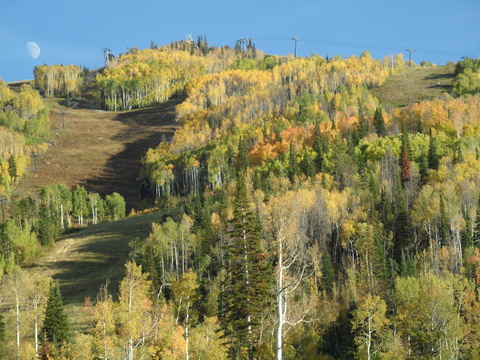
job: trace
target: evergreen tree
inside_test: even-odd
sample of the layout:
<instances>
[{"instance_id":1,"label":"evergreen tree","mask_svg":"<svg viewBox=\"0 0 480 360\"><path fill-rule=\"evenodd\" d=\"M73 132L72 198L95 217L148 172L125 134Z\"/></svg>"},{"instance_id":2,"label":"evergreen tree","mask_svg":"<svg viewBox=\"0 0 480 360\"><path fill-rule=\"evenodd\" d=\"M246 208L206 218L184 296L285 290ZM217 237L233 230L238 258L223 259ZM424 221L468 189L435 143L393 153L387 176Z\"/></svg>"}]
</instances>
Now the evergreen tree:
<instances>
[{"instance_id":1,"label":"evergreen tree","mask_svg":"<svg viewBox=\"0 0 480 360\"><path fill-rule=\"evenodd\" d=\"M152 300L156 298L157 294L156 292L161 286L162 279L159 277L157 269L157 262L154 251L153 244L150 242L146 245L144 257L142 263L142 267L148 275L149 279L152 284L152 293L151 291Z\"/></svg>"},{"instance_id":2,"label":"evergreen tree","mask_svg":"<svg viewBox=\"0 0 480 360\"><path fill-rule=\"evenodd\" d=\"M425 130L423 122L420 116L418 119L417 128L417 132L423 134L425 133Z\"/></svg>"},{"instance_id":3,"label":"evergreen tree","mask_svg":"<svg viewBox=\"0 0 480 360\"><path fill-rule=\"evenodd\" d=\"M460 141L456 141L456 142L454 145L454 153L455 155L453 160L454 164L458 164L463 162L464 160L464 158L462 148Z\"/></svg>"},{"instance_id":4,"label":"evergreen tree","mask_svg":"<svg viewBox=\"0 0 480 360\"><path fill-rule=\"evenodd\" d=\"M465 250L472 246L473 246L472 222L472 219L468 211L465 211L464 216L463 215L465 222L465 227L461 232L461 243L463 255L465 255Z\"/></svg>"},{"instance_id":5,"label":"evergreen tree","mask_svg":"<svg viewBox=\"0 0 480 360\"><path fill-rule=\"evenodd\" d=\"M301 164L302 171L308 178L312 178L315 176L315 172L314 159L310 151L306 148L305 148L303 152L303 158Z\"/></svg>"},{"instance_id":6,"label":"evergreen tree","mask_svg":"<svg viewBox=\"0 0 480 360\"><path fill-rule=\"evenodd\" d=\"M360 101L359 102L359 120L357 128L357 133L359 138L361 139L368 135L368 134L370 130L370 126L369 122L364 113L362 105Z\"/></svg>"},{"instance_id":7,"label":"evergreen tree","mask_svg":"<svg viewBox=\"0 0 480 360\"><path fill-rule=\"evenodd\" d=\"M325 247L322 258L322 279L323 287L327 294L330 295L332 294L335 280L335 271L332 264L330 255L328 249Z\"/></svg>"},{"instance_id":8,"label":"evergreen tree","mask_svg":"<svg viewBox=\"0 0 480 360\"><path fill-rule=\"evenodd\" d=\"M317 122L314 127L313 142L313 149L317 155L315 159L316 171L319 172L323 172L325 163L324 160L324 156L328 150L328 141L323 135L320 129L319 123Z\"/></svg>"},{"instance_id":9,"label":"evergreen tree","mask_svg":"<svg viewBox=\"0 0 480 360\"><path fill-rule=\"evenodd\" d=\"M230 244L226 247L225 278L223 284L223 289L220 300L220 319L225 335L229 340L231 358L241 357L247 354L249 359L254 359L256 345L258 341L261 322L261 314L272 302L272 270L267 261L266 256L262 251L260 242L261 234L259 223L251 210L247 192L244 169L245 159L240 150L237 165L237 184L233 208L233 218L230 223L231 227L230 234Z\"/></svg>"},{"instance_id":10,"label":"evergreen tree","mask_svg":"<svg viewBox=\"0 0 480 360\"><path fill-rule=\"evenodd\" d=\"M422 153L418 158L418 160L417 161L419 166L420 180L423 185L426 184L428 176L428 158L426 154L424 153Z\"/></svg>"},{"instance_id":11,"label":"evergreen tree","mask_svg":"<svg viewBox=\"0 0 480 360\"><path fill-rule=\"evenodd\" d=\"M393 226L393 257L397 264L401 264L402 260L402 254L404 251L408 251L408 246L410 245L411 237L411 230L409 218L408 214L408 210L405 198L402 187L399 185L399 181L397 179L396 192L396 197L394 221Z\"/></svg>"},{"instance_id":12,"label":"evergreen tree","mask_svg":"<svg viewBox=\"0 0 480 360\"><path fill-rule=\"evenodd\" d=\"M354 128L351 135L350 141L355 147L358 146L360 140L358 128Z\"/></svg>"},{"instance_id":13,"label":"evergreen tree","mask_svg":"<svg viewBox=\"0 0 480 360\"><path fill-rule=\"evenodd\" d=\"M446 214L445 203L443 196L441 196L440 199L440 225L439 223L440 229L439 228L440 232L441 245L443 246L447 246L451 245L450 232L448 221Z\"/></svg>"},{"instance_id":14,"label":"evergreen tree","mask_svg":"<svg viewBox=\"0 0 480 360\"><path fill-rule=\"evenodd\" d=\"M374 115L374 127L375 125L376 132L379 137L383 137L387 135L387 131L384 119L382 110L381 108L377 108Z\"/></svg>"},{"instance_id":15,"label":"evergreen tree","mask_svg":"<svg viewBox=\"0 0 480 360\"><path fill-rule=\"evenodd\" d=\"M242 137L239 141L238 152L237 156L236 169L237 178L239 174L242 179L246 172L249 166L249 162L248 149L245 141Z\"/></svg>"},{"instance_id":16,"label":"evergreen tree","mask_svg":"<svg viewBox=\"0 0 480 360\"><path fill-rule=\"evenodd\" d=\"M430 128L429 140L428 163L428 167L433 170L437 170L439 166L439 159L437 153L436 144L435 139L432 134L432 130Z\"/></svg>"},{"instance_id":17,"label":"evergreen tree","mask_svg":"<svg viewBox=\"0 0 480 360\"><path fill-rule=\"evenodd\" d=\"M417 271L416 271L414 258L409 253L405 253L402 249L401 253L400 272L400 276L405 277L416 277L417 275Z\"/></svg>"},{"instance_id":18,"label":"evergreen tree","mask_svg":"<svg viewBox=\"0 0 480 360\"><path fill-rule=\"evenodd\" d=\"M53 282L51 286L49 297L47 301L43 326L41 332L44 336L46 342L50 343L58 348L60 347L69 340L69 327L66 314L65 313L59 285L57 282Z\"/></svg>"},{"instance_id":19,"label":"evergreen tree","mask_svg":"<svg viewBox=\"0 0 480 360\"><path fill-rule=\"evenodd\" d=\"M42 204L39 209L39 217L37 223L38 232L40 237L41 244L44 246L52 245L58 235L58 230L55 225L54 220L51 214L51 206L46 204Z\"/></svg>"},{"instance_id":20,"label":"evergreen tree","mask_svg":"<svg viewBox=\"0 0 480 360\"><path fill-rule=\"evenodd\" d=\"M288 160L288 176L293 185L295 179L299 173L299 167L297 161L297 153L296 151L293 143L290 143L290 148Z\"/></svg>"}]
</instances>

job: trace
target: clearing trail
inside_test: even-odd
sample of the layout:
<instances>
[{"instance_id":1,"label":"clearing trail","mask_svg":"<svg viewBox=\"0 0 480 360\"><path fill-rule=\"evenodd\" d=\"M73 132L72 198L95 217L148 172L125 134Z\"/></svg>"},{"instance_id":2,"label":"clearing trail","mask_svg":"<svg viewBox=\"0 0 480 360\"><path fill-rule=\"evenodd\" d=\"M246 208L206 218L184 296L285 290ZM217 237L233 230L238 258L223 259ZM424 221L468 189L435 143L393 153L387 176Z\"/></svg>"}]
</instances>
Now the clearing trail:
<instances>
[{"instance_id":1,"label":"clearing trail","mask_svg":"<svg viewBox=\"0 0 480 360\"><path fill-rule=\"evenodd\" d=\"M34 174L34 164L30 164L29 173L17 188L17 193L21 196L31 195L42 187L52 183L63 184L71 188L78 184L84 186L87 191L98 192L103 196L116 192L123 196L127 204L127 213L139 204L141 191L138 177L141 169L141 161L148 149L156 147L161 142L170 140L178 126L175 120L175 109L174 104L122 112L112 112L83 108L64 107L61 100L48 99L48 104L51 109L51 128L52 138L48 150L37 162L37 175ZM62 124L62 111L65 120Z\"/></svg>"},{"instance_id":2,"label":"clearing trail","mask_svg":"<svg viewBox=\"0 0 480 360\"><path fill-rule=\"evenodd\" d=\"M384 85L370 89L370 92L379 99L384 106L393 107L402 107L425 100L429 100L434 98L443 96L444 93L451 94L455 78L455 63L443 66L417 66L406 69L398 74L388 77Z\"/></svg>"}]
</instances>

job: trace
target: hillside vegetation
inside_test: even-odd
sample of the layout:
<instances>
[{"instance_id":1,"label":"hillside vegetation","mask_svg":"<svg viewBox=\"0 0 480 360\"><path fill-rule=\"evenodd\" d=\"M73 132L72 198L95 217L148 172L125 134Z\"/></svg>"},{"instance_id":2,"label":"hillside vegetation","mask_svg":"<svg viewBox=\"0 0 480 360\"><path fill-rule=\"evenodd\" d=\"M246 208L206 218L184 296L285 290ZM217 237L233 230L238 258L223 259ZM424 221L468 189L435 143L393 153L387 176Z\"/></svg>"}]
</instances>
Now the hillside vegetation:
<instances>
[{"instance_id":1,"label":"hillside vegetation","mask_svg":"<svg viewBox=\"0 0 480 360\"><path fill-rule=\"evenodd\" d=\"M156 359L195 358L281 359L478 358L478 310L480 161L479 95L473 95L477 74L476 61L444 66L406 67L402 58L374 60L367 51L358 57L325 59L319 56L300 58L267 57L251 44L247 49L209 48L204 37L197 42L181 42L159 49L133 50L111 62L95 79L73 67L41 67L36 84L42 93L69 97L84 94L106 111L82 108L70 109L65 129L54 115L50 150L41 158L38 176L28 175L22 193L56 179L55 167L68 169L68 187L80 184L102 193L119 192L136 211L154 205L147 213L84 228L63 236L28 265L28 272L6 266L2 288L5 294L6 348L31 356L36 350L55 358L147 358ZM54 288L41 284L45 275L59 280L71 330L69 336L48 329L49 342L39 350L35 327L48 321L38 313L54 301ZM47 99L51 115L64 110L62 100ZM26 222L14 216L6 223L22 227ZM71 159L78 159L79 169L72 165ZM16 300L25 305L20 309L14 306ZM45 82L49 74L58 81ZM142 168L133 169L141 158Z\"/></svg>"},{"instance_id":2,"label":"hillside vegetation","mask_svg":"<svg viewBox=\"0 0 480 360\"><path fill-rule=\"evenodd\" d=\"M377 97L384 106L397 107L401 107L414 104L424 100L430 100L436 98L441 98L445 96L445 93L452 95L455 76L455 64L444 66L434 66L418 67L416 66L406 69L400 73L389 77L385 83L380 87L371 89L372 94Z\"/></svg>"}]
</instances>

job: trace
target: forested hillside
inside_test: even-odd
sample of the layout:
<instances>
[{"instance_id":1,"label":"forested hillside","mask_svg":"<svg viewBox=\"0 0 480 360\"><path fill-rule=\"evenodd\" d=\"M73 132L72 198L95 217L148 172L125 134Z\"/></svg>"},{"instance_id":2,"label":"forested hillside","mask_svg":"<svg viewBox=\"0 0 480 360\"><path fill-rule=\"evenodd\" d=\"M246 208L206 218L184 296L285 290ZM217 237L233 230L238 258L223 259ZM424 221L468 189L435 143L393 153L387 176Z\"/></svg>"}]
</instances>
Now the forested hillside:
<instances>
[{"instance_id":1,"label":"forested hillside","mask_svg":"<svg viewBox=\"0 0 480 360\"><path fill-rule=\"evenodd\" d=\"M250 44L246 49L210 48L203 37L196 42L178 42L162 48L133 49L113 60L93 78L86 68L37 66L35 84L44 96L69 96L88 93L106 111L129 111L175 99L178 128L172 139L165 139L145 154L140 178L148 192L143 210L156 214L149 235L132 236L123 280L111 287L106 279L96 279L98 297L84 299L81 325L70 331L60 298L62 288L72 291L75 280L58 274L59 287L33 268L27 271L11 265L5 267L2 287L5 299L4 353L18 354L18 358L33 358L36 352L45 358L92 359L355 359L477 359L480 355L478 330L480 269L480 104L478 95L479 61L468 59L449 67L406 66L401 55L377 60L367 52L344 59L313 55L307 58L267 56ZM45 212L49 209L57 236L66 229L62 194L70 190L50 186L41 193L39 220L30 209L4 223L4 239L13 226L32 234L27 243L15 244L24 258L15 262L21 266L33 244L43 244ZM95 195L85 202L102 219L115 217L116 204L104 216L93 208ZM73 200L69 216L81 223L81 213ZM125 226L145 223L128 219L118 225L124 233ZM61 319L57 327L49 325L54 317ZM103 242L108 224L97 241Z\"/></svg>"}]
</instances>

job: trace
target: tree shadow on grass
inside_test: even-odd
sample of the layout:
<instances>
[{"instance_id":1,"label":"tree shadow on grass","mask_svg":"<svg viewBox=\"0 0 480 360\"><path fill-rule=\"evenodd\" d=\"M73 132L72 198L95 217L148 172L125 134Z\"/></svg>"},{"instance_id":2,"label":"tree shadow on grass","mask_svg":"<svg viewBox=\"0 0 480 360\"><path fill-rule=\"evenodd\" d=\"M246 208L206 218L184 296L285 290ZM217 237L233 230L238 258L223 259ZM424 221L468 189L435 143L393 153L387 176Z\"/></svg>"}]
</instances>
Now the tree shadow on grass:
<instances>
[{"instance_id":1,"label":"tree shadow on grass","mask_svg":"<svg viewBox=\"0 0 480 360\"><path fill-rule=\"evenodd\" d=\"M29 267L32 271L48 271L54 279L59 281L65 304L81 304L87 296L94 300L97 295L100 287L106 280L110 280L109 290L113 297L117 298L119 284L125 273L124 265L128 258L130 250L129 243L136 239L145 239L151 231L151 222L161 222L161 214L154 213L129 218L113 222L91 226L58 241L49 257L40 261L36 264Z\"/></svg>"},{"instance_id":2,"label":"tree shadow on grass","mask_svg":"<svg viewBox=\"0 0 480 360\"><path fill-rule=\"evenodd\" d=\"M178 125L175 119L174 106L161 106L120 113L113 119L127 125L127 130L113 136L112 139L119 140L124 143L124 149L110 157L103 172L84 180L79 184L85 187L87 191L96 192L104 196L116 192L124 197L127 207L127 214L138 205L141 199L141 193L142 183L139 177L142 166L142 160L149 149L155 148L162 142L171 141Z\"/></svg>"},{"instance_id":3,"label":"tree shadow on grass","mask_svg":"<svg viewBox=\"0 0 480 360\"><path fill-rule=\"evenodd\" d=\"M425 77L424 80L428 80L437 81L436 83L431 85L427 86L427 88L436 89L443 92L451 93L453 90L453 82L455 77L454 73L444 73L440 74L432 74L428 76Z\"/></svg>"}]
</instances>

